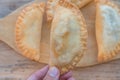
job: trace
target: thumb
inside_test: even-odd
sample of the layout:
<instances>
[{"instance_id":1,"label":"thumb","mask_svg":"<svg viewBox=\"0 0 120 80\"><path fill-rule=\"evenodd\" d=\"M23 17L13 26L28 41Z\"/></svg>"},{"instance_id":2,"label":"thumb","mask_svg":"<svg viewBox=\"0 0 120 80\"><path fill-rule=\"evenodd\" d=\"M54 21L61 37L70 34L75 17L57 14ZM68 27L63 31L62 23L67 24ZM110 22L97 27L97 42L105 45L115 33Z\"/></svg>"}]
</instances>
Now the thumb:
<instances>
[{"instance_id":1,"label":"thumb","mask_svg":"<svg viewBox=\"0 0 120 80\"><path fill-rule=\"evenodd\" d=\"M54 67L51 67L43 80L59 80L60 74L60 70L59 72L58 68Z\"/></svg>"}]
</instances>

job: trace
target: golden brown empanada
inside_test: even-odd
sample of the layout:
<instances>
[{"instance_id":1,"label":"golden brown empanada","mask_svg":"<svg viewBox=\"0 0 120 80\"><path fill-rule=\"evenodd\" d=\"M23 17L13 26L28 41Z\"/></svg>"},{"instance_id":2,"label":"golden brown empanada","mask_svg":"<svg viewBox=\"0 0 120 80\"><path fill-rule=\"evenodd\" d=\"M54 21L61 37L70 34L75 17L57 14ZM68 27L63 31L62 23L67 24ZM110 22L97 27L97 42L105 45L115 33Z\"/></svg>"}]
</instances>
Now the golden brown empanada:
<instances>
[{"instance_id":1,"label":"golden brown empanada","mask_svg":"<svg viewBox=\"0 0 120 80\"><path fill-rule=\"evenodd\" d=\"M56 7L55 11L55 15L53 20L52 23L51 35L50 44L50 50L51 58L50 58L51 60L50 65L55 66L57 66L61 71L61 73L67 72L69 69L73 69L77 64L80 60L81 58L84 54L86 50L86 45L87 33L86 24L84 19L80 11L77 7L70 3L64 0L61 0Z\"/></svg>"},{"instance_id":2,"label":"golden brown empanada","mask_svg":"<svg viewBox=\"0 0 120 80\"><path fill-rule=\"evenodd\" d=\"M25 8L21 13L18 18L16 24L15 33L16 39L15 37L16 45L17 47L22 54L27 57L34 60L39 61L40 55L40 46L41 34L41 30L43 18L44 8L44 3L36 4L35 3Z\"/></svg>"},{"instance_id":3,"label":"golden brown empanada","mask_svg":"<svg viewBox=\"0 0 120 80\"><path fill-rule=\"evenodd\" d=\"M55 8L58 3L60 0L48 0L47 5L47 21L50 22L51 22L52 18L53 19ZM90 2L94 0L65 0L71 2L75 4L80 8L81 8Z\"/></svg>"},{"instance_id":4,"label":"golden brown empanada","mask_svg":"<svg viewBox=\"0 0 120 80\"><path fill-rule=\"evenodd\" d=\"M97 0L97 7L96 11L97 9L96 18L96 35L98 47L98 61L101 62L107 61L112 59L115 55L116 57L116 55L120 49L120 9L118 9L118 7L114 4L108 0Z\"/></svg>"}]
</instances>

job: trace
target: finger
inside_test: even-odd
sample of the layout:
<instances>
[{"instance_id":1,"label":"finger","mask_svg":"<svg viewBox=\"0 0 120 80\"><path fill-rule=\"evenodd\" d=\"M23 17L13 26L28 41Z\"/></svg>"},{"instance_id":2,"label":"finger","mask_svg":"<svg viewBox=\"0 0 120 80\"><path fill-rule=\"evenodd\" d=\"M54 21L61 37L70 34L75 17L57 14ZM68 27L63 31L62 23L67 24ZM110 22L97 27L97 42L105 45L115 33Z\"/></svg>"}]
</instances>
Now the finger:
<instances>
[{"instance_id":1,"label":"finger","mask_svg":"<svg viewBox=\"0 0 120 80\"><path fill-rule=\"evenodd\" d=\"M60 75L60 71L55 67L51 67L48 72L44 79L42 80L59 80Z\"/></svg>"},{"instance_id":2,"label":"finger","mask_svg":"<svg viewBox=\"0 0 120 80\"><path fill-rule=\"evenodd\" d=\"M66 80L76 80L72 77L68 79Z\"/></svg>"},{"instance_id":3,"label":"finger","mask_svg":"<svg viewBox=\"0 0 120 80\"><path fill-rule=\"evenodd\" d=\"M36 80L43 79L47 73L49 69L49 66L45 66L45 67L32 74L27 80Z\"/></svg>"},{"instance_id":4,"label":"finger","mask_svg":"<svg viewBox=\"0 0 120 80\"><path fill-rule=\"evenodd\" d=\"M69 72L63 75L62 75L60 79L63 80L70 79L68 78L72 77L72 71L69 71Z\"/></svg>"},{"instance_id":5,"label":"finger","mask_svg":"<svg viewBox=\"0 0 120 80\"><path fill-rule=\"evenodd\" d=\"M39 78L44 78L47 73L49 69L49 66L48 65L43 68L34 73L35 76Z\"/></svg>"}]
</instances>

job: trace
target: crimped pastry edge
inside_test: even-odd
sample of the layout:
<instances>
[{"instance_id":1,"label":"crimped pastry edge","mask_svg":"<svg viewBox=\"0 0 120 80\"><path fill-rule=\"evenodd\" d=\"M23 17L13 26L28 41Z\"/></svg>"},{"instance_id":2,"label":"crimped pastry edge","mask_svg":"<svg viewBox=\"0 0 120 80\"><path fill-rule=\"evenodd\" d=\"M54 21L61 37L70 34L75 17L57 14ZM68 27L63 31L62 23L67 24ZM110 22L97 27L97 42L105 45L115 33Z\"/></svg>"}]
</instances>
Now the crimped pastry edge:
<instances>
[{"instance_id":1,"label":"crimped pastry edge","mask_svg":"<svg viewBox=\"0 0 120 80\"><path fill-rule=\"evenodd\" d=\"M106 62L110 60L117 55L120 50L120 43L119 41L117 45L116 44L114 48L113 46L113 50L110 50L108 53L107 51L103 52L102 52L98 50L98 61L99 63ZM97 5L98 6L102 4L105 4L112 7L116 9L119 13L120 15L120 10L117 6L117 4L116 6L113 2L106 0L95 0L95 1ZM106 55L106 53L107 53L107 54ZM108 56L108 54L109 54L109 55Z\"/></svg>"},{"instance_id":2,"label":"crimped pastry edge","mask_svg":"<svg viewBox=\"0 0 120 80\"><path fill-rule=\"evenodd\" d=\"M83 16L82 15L82 14L77 6L73 5L72 3L68 2L65 0L60 0L57 6L63 6L63 7L71 9L73 13L76 13L80 15L78 15L79 19L79 20L82 26L81 29L81 31L82 35L81 33L82 38L79 40L81 40L83 44L82 43L83 47L83 48L81 52L77 55L76 56L71 62L71 63L68 64L63 66L59 66L55 65L56 66L60 69L61 73L62 74L67 72L72 69L76 67L76 66L79 62L81 59L83 55L84 57L84 54L87 48L87 38L88 36L86 24Z\"/></svg>"},{"instance_id":3,"label":"crimped pastry edge","mask_svg":"<svg viewBox=\"0 0 120 80\"><path fill-rule=\"evenodd\" d=\"M44 13L44 9L45 5L44 3L34 3L28 6L23 9L18 17L16 22L15 33L15 42L18 49L22 54L22 55L27 57L28 58L32 60L39 61L40 56L35 56L36 52L34 49L30 49L28 48L22 43L22 39L21 38L23 37L21 31L22 33L22 29L20 27L25 25L22 23L22 22L27 12L31 11L32 9L37 8L40 10L41 10L42 13Z\"/></svg>"}]
</instances>

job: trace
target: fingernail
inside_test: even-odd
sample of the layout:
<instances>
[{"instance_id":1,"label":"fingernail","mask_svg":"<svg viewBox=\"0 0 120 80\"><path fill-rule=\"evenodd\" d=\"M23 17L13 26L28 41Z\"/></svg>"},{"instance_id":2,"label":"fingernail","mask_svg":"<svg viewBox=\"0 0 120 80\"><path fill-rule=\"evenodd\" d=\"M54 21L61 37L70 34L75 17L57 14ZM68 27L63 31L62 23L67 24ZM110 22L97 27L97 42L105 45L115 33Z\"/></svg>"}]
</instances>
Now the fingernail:
<instances>
[{"instance_id":1,"label":"fingernail","mask_svg":"<svg viewBox=\"0 0 120 80\"><path fill-rule=\"evenodd\" d=\"M59 72L57 68L56 67L52 67L51 69L50 67L49 74L51 77L56 77L57 76Z\"/></svg>"}]
</instances>

